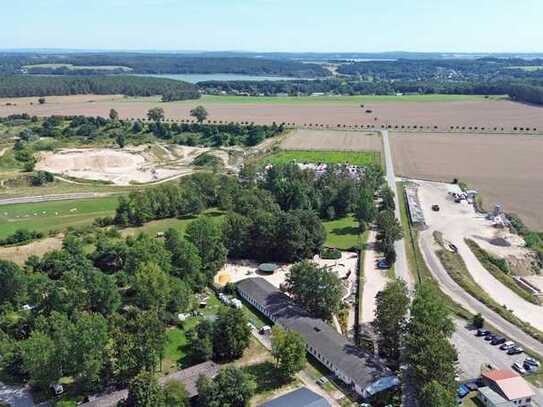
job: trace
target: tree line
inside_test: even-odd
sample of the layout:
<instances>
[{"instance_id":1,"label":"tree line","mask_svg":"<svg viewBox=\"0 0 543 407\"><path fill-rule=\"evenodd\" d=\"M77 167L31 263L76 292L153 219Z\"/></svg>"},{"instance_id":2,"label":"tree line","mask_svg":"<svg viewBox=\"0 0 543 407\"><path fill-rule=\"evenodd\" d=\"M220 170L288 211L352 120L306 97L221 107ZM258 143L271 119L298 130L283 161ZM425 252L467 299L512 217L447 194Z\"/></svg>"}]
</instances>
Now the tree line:
<instances>
[{"instance_id":1,"label":"tree line","mask_svg":"<svg viewBox=\"0 0 543 407\"><path fill-rule=\"evenodd\" d=\"M240 56L201 55L197 56L184 54L148 53L112 53L80 53L58 54L20 53L8 53L0 54L0 73L15 74L24 70L33 73L61 74L68 73L66 69L51 67L31 67L36 64L70 64L76 66L85 66L90 71L103 74L104 71L93 70L92 67L115 66L130 68L134 74L189 74L193 73L202 74L224 73L258 75L269 75L303 77L312 77L325 76L328 72L317 64L267 58L255 58Z\"/></svg>"},{"instance_id":2,"label":"tree line","mask_svg":"<svg viewBox=\"0 0 543 407\"><path fill-rule=\"evenodd\" d=\"M195 85L180 81L170 79L127 75L109 76L86 76L82 77L74 76L67 77L57 76L0 75L0 97L21 97L63 95L94 94L104 95L119 94L130 96L149 96L162 95L165 101L196 99L200 97L199 90Z\"/></svg>"},{"instance_id":3,"label":"tree line","mask_svg":"<svg viewBox=\"0 0 543 407\"><path fill-rule=\"evenodd\" d=\"M407 366L403 377L414 387L416 397L422 407L453 407L457 405L456 399L455 362L458 354L449 339L454 331L454 325L449 311L434 287L424 284L417 286L413 301L410 305L407 287L403 281L395 280L388 283L383 291L379 292L376 299L375 319L373 325L378 335L378 353L385 358L392 368L398 370L404 362Z\"/></svg>"}]
</instances>

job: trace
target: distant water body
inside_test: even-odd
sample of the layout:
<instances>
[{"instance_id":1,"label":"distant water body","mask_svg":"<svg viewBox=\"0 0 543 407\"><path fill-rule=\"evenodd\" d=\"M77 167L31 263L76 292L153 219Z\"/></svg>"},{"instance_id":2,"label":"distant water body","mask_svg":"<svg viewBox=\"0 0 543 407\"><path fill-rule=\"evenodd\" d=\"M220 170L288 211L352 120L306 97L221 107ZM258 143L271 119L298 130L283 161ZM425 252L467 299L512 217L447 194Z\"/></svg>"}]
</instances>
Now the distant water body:
<instances>
[{"instance_id":1,"label":"distant water body","mask_svg":"<svg viewBox=\"0 0 543 407\"><path fill-rule=\"evenodd\" d=\"M143 76L165 78L183 81L191 83L195 83L205 81L272 81L304 79L309 79L307 78L279 77L280 76L259 76L239 74L145 74L137 76Z\"/></svg>"}]
</instances>

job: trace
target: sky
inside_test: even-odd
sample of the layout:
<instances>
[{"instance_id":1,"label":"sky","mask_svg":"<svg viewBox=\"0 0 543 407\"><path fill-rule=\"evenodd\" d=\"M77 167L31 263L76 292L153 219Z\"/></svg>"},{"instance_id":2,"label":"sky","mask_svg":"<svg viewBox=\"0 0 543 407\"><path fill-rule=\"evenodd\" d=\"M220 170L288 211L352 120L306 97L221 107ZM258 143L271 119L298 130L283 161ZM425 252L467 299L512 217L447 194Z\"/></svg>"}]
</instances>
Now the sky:
<instances>
[{"instance_id":1,"label":"sky","mask_svg":"<svg viewBox=\"0 0 543 407\"><path fill-rule=\"evenodd\" d=\"M0 0L0 49L29 48L171 50L210 50L320 52L372 52L389 51L450 52L543 52L543 0L267 0Z\"/></svg>"}]
</instances>

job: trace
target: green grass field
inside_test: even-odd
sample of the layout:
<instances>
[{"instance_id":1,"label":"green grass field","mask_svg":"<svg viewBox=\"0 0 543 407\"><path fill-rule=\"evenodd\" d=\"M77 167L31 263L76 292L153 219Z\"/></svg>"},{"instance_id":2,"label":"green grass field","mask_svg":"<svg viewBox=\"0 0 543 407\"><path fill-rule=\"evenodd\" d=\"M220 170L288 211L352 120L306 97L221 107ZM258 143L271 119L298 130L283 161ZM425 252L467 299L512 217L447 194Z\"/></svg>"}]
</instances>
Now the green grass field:
<instances>
[{"instance_id":1,"label":"green grass field","mask_svg":"<svg viewBox=\"0 0 543 407\"><path fill-rule=\"evenodd\" d=\"M113 197L78 200L55 201L39 203L7 205L0 206L0 238L4 238L13 233L18 229L24 229L47 233L52 230L59 231L65 230L68 226L80 226L91 224L96 217L111 216L114 214L118 203L118 197Z\"/></svg>"},{"instance_id":2,"label":"green grass field","mask_svg":"<svg viewBox=\"0 0 543 407\"><path fill-rule=\"evenodd\" d=\"M381 153L372 151L362 152L321 151L300 151L291 150L287 151L281 151L264 158L263 163L281 164L293 161L309 163L317 163L342 164L346 163L354 165L365 166L371 164L377 164L381 163Z\"/></svg>"},{"instance_id":3,"label":"green grass field","mask_svg":"<svg viewBox=\"0 0 543 407\"><path fill-rule=\"evenodd\" d=\"M360 244L360 237L358 223L353 216L350 216L335 220L323 222L327 235L325 246L332 247L342 250L348 250Z\"/></svg>"}]
</instances>

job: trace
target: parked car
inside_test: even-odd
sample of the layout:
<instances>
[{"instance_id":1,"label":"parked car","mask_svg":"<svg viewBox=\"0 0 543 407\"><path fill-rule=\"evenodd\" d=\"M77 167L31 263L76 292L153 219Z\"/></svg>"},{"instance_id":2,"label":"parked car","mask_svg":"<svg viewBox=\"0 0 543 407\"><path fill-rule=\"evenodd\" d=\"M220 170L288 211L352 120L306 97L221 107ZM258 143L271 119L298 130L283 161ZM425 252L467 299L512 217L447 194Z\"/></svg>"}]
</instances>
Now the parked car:
<instances>
[{"instance_id":1,"label":"parked car","mask_svg":"<svg viewBox=\"0 0 543 407\"><path fill-rule=\"evenodd\" d=\"M495 336L493 340L491 340L490 344L494 346L504 344L506 342L506 338L505 338L501 336Z\"/></svg>"},{"instance_id":2,"label":"parked car","mask_svg":"<svg viewBox=\"0 0 543 407\"><path fill-rule=\"evenodd\" d=\"M487 330L482 328L479 328L476 333L476 336L483 337L489 334L491 332Z\"/></svg>"},{"instance_id":3,"label":"parked car","mask_svg":"<svg viewBox=\"0 0 543 407\"><path fill-rule=\"evenodd\" d=\"M457 395L459 398L463 398L470 393L470 390L466 385L462 384L457 389Z\"/></svg>"},{"instance_id":4,"label":"parked car","mask_svg":"<svg viewBox=\"0 0 543 407\"><path fill-rule=\"evenodd\" d=\"M508 341L504 343L500 346L501 351L502 350L507 350L514 346L516 346L514 342L510 341Z\"/></svg>"},{"instance_id":5,"label":"parked car","mask_svg":"<svg viewBox=\"0 0 543 407\"><path fill-rule=\"evenodd\" d=\"M535 372L538 370L538 367L530 364L526 362L526 359L523 363L523 367L526 371L530 373Z\"/></svg>"},{"instance_id":6,"label":"parked car","mask_svg":"<svg viewBox=\"0 0 543 407\"><path fill-rule=\"evenodd\" d=\"M51 383L50 388L52 392L55 396L58 396L64 393L64 389L62 385L57 383L56 384L52 384Z\"/></svg>"},{"instance_id":7,"label":"parked car","mask_svg":"<svg viewBox=\"0 0 543 407\"><path fill-rule=\"evenodd\" d=\"M540 367L540 362L537 360L533 358L529 357L527 357L524 363L537 367Z\"/></svg>"},{"instance_id":8,"label":"parked car","mask_svg":"<svg viewBox=\"0 0 543 407\"><path fill-rule=\"evenodd\" d=\"M495 337L496 335L489 331L485 337L484 338L485 341L492 341Z\"/></svg>"},{"instance_id":9,"label":"parked car","mask_svg":"<svg viewBox=\"0 0 543 407\"><path fill-rule=\"evenodd\" d=\"M514 355L523 353L523 349L517 346L515 346L507 350L507 354L512 355Z\"/></svg>"},{"instance_id":10,"label":"parked car","mask_svg":"<svg viewBox=\"0 0 543 407\"><path fill-rule=\"evenodd\" d=\"M318 378L317 384L322 387L324 387L328 382L329 384L329 380L324 376L322 376L319 380Z\"/></svg>"},{"instance_id":11,"label":"parked car","mask_svg":"<svg viewBox=\"0 0 543 407\"><path fill-rule=\"evenodd\" d=\"M522 375L523 375L527 373L525 369L523 367L520 362L515 362L512 366L512 368Z\"/></svg>"},{"instance_id":12,"label":"parked car","mask_svg":"<svg viewBox=\"0 0 543 407\"><path fill-rule=\"evenodd\" d=\"M391 267L387 260L383 259L377 262L377 267L380 269L389 269Z\"/></svg>"},{"instance_id":13,"label":"parked car","mask_svg":"<svg viewBox=\"0 0 543 407\"><path fill-rule=\"evenodd\" d=\"M435 204L433 205L432 206L432 210L436 212L440 211L440 206L436 204Z\"/></svg>"}]
</instances>

